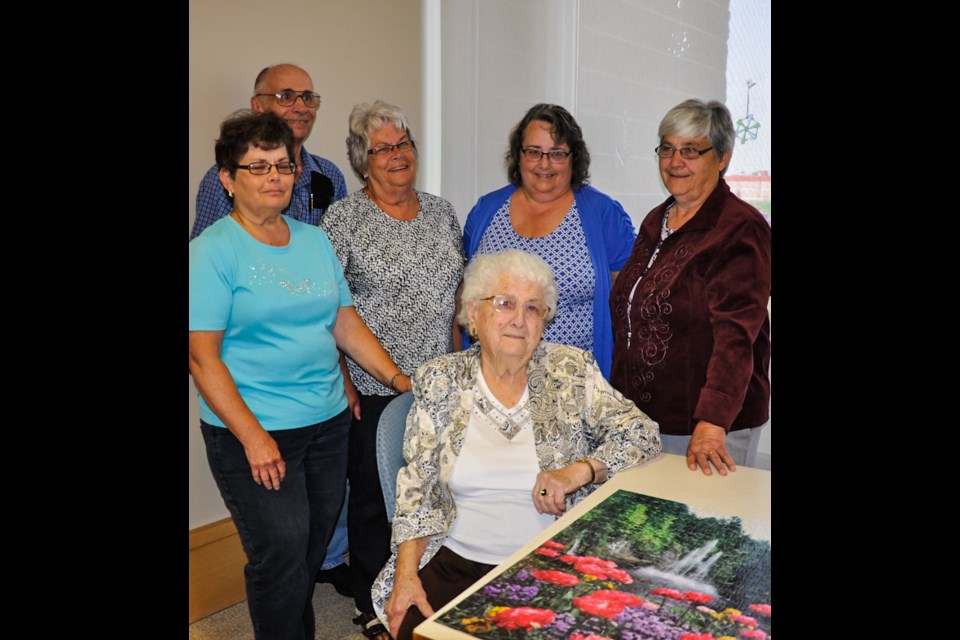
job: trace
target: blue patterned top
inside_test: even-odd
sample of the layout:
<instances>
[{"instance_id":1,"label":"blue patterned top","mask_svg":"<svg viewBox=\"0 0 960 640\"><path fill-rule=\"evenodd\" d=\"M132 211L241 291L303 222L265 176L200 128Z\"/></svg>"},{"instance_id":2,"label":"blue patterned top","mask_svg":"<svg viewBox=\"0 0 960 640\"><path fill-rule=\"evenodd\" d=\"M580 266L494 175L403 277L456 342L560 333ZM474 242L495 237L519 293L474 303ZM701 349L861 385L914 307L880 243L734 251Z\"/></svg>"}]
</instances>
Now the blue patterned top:
<instances>
[{"instance_id":1,"label":"blue patterned top","mask_svg":"<svg viewBox=\"0 0 960 640\"><path fill-rule=\"evenodd\" d=\"M538 255L546 261L553 270L559 293L556 317L546 328L543 340L570 345L589 351L593 350L594 332L593 317L596 276L575 200L559 226L549 234L540 238L529 238L521 236L514 231L510 219L510 197L495 214L480 241L475 254L495 253L510 248L515 248Z\"/></svg>"}]
</instances>

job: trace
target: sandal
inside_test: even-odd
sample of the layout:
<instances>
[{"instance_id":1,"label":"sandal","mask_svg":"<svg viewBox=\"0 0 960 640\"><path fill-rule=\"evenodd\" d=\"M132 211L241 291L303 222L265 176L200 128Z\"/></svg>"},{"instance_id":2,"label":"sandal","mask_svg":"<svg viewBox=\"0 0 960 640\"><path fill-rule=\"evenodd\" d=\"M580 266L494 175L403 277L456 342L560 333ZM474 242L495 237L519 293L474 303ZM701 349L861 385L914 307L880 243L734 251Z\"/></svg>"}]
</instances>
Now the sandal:
<instances>
[{"instance_id":1,"label":"sandal","mask_svg":"<svg viewBox=\"0 0 960 640\"><path fill-rule=\"evenodd\" d=\"M371 612L358 612L358 616L351 620L360 627L362 635L372 640L379 638L385 640L390 638L388 631L383 625L376 614Z\"/></svg>"}]
</instances>

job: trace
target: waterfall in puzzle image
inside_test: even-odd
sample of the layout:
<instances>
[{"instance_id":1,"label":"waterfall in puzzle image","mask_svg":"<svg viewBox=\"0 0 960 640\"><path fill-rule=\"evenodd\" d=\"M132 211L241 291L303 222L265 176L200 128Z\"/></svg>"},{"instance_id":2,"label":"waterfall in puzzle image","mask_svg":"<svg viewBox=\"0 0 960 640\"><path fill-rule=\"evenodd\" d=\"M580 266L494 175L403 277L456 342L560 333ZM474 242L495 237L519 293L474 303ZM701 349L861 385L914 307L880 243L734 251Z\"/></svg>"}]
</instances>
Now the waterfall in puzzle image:
<instances>
[{"instance_id":1,"label":"waterfall in puzzle image","mask_svg":"<svg viewBox=\"0 0 960 640\"><path fill-rule=\"evenodd\" d=\"M715 587L706 580L709 570L722 554L722 551L713 552L719 541L713 539L669 564L663 570L652 567L643 567L636 570L634 574L652 584L671 587L683 591L696 591L717 597L718 593Z\"/></svg>"}]
</instances>

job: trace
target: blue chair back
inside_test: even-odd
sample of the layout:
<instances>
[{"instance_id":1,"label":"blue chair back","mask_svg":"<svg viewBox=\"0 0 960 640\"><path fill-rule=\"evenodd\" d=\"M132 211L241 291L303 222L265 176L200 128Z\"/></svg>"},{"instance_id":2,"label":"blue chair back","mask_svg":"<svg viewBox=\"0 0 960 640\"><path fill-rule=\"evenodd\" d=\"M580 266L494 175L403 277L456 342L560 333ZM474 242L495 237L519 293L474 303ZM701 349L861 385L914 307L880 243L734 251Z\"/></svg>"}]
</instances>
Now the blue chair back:
<instances>
[{"instance_id":1,"label":"blue chair back","mask_svg":"<svg viewBox=\"0 0 960 640\"><path fill-rule=\"evenodd\" d=\"M379 419L376 442L376 451L380 480L388 521L392 522L394 514L396 497L396 480L399 469L405 465L402 451L402 447L406 424L406 419L413 402L413 395L410 391L396 397L386 406Z\"/></svg>"}]
</instances>

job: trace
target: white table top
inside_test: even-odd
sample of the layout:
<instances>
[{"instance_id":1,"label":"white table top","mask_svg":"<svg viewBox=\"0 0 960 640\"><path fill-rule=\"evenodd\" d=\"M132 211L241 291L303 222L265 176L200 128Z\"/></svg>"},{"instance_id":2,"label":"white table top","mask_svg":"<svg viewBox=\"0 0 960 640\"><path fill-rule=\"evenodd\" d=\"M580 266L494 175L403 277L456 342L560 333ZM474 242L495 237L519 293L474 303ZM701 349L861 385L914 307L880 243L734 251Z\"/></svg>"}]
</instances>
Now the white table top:
<instances>
[{"instance_id":1,"label":"white table top","mask_svg":"<svg viewBox=\"0 0 960 640\"><path fill-rule=\"evenodd\" d=\"M708 477L698 470L694 472L687 469L685 457L663 453L650 462L623 470L521 548L489 574L417 627L414 632L414 639L439 640L475 638L469 635L433 621L445 612L476 591L566 527L571 520L577 518L616 491L621 489L687 504L694 512L701 510L714 514L740 517L746 532L759 539L769 539L770 530L771 472L742 466L722 477L716 471Z\"/></svg>"}]
</instances>

